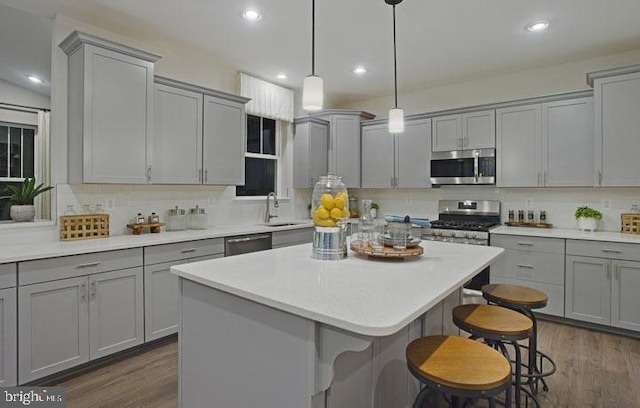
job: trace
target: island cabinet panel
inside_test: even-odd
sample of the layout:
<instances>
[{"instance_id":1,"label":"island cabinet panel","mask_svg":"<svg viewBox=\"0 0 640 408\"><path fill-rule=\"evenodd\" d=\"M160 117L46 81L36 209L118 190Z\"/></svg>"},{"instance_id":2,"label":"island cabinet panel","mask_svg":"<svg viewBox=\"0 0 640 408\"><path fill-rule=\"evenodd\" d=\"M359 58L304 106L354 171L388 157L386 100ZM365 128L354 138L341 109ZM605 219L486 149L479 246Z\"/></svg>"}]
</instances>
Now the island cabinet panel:
<instances>
[{"instance_id":1,"label":"island cabinet panel","mask_svg":"<svg viewBox=\"0 0 640 408\"><path fill-rule=\"evenodd\" d=\"M328 152L329 122L319 119L310 117L306 117L295 120L293 185L294 188L313 188L320 177L327 174L328 164Z\"/></svg>"},{"instance_id":2,"label":"island cabinet panel","mask_svg":"<svg viewBox=\"0 0 640 408\"><path fill-rule=\"evenodd\" d=\"M295 245L312 242L315 228L311 228L297 229L293 230L279 231L274 231L272 234L272 248L277 248Z\"/></svg>"},{"instance_id":3,"label":"island cabinet panel","mask_svg":"<svg viewBox=\"0 0 640 408\"><path fill-rule=\"evenodd\" d=\"M513 284L532 287L546 293L548 297L547 307L535 311L547 314L564 317L565 259L565 239L521 236L516 237L505 235L491 235L491 246L501 247L505 249L505 255L497 260L490 268L490 279L491 283Z\"/></svg>"},{"instance_id":4,"label":"island cabinet panel","mask_svg":"<svg viewBox=\"0 0 640 408\"><path fill-rule=\"evenodd\" d=\"M10 288L0 289L0 371L0 387L13 386L17 385L17 304L16 287Z\"/></svg>"},{"instance_id":5,"label":"island cabinet panel","mask_svg":"<svg viewBox=\"0 0 640 408\"><path fill-rule=\"evenodd\" d=\"M154 161L151 176L153 184L202 184L202 160L203 94L163 84L155 84L154 113Z\"/></svg>"},{"instance_id":6,"label":"island cabinet panel","mask_svg":"<svg viewBox=\"0 0 640 408\"><path fill-rule=\"evenodd\" d=\"M244 185L245 165L244 155L246 148L246 121L244 104L208 95L204 95L203 164L203 184L214 185Z\"/></svg>"},{"instance_id":7,"label":"island cabinet panel","mask_svg":"<svg viewBox=\"0 0 640 408\"><path fill-rule=\"evenodd\" d=\"M567 253L572 255L566 257L567 268L566 285L566 317L631 330L640 331L640 303L637 294L640 289L640 262L636 260L640 255L640 244L610 243L593 241L567 240Z\"/></svg>"},{"instance_id":8,"label":"island cabinet panel","mask_svg":"<svg viewBox=\"0 0 640 408\"><path fill-rule=\"evenodd\" d=\"M69 134L69 183L139 183L144 184L149 182L149 168L153 161L153 80L155 55L150 60L142 51L138 57L128 48L128 52L119 52L116 45L110 44L106 47L95 45L98 40L82 35L75 41L81 45L65 47L74 40L66 39L62 46L69 56L68 84ZM90 40L85 42L85 36Z\"/></svg>"},{"instance_id":9,"label":"island cabinet panel","mask_svg":"<svg viewBox=\"0 0 640 408\"><path fill-rule=\"evenodd\" d=\"M0 264L0 289L13 287L17 286L17 263L9 263L7 264Z\"/></svg>"},{"instance_id":10,"label":"island cabinet panel","mask_svg":"<svg viewBox=\"0 0 640 408\"><path fill-rule=\"evenodd\" d=\"M640 150L640 117L636 108L640 103L640 71L621 75L614 75L594 79L595 131L596 150L595 151L597 176L596 185L603 186L640 186L640 162L636 153Z\"/></svg>"}]
</instances>

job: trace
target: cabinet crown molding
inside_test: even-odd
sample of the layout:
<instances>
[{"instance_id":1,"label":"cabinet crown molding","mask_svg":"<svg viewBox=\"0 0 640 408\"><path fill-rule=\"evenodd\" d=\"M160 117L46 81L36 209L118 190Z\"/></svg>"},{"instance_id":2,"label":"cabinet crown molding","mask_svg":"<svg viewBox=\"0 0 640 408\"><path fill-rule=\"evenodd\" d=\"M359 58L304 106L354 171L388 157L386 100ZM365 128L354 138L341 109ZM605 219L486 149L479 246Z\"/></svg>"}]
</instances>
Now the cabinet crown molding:
<instances>
[{"instance_id":1,"label":"cabinet crown molding","mask_svg":"<svg viewBox=\"0 0 640 408\"><path fill-rule=\"evenodd\" d=\"M294 121L294 125L298 125L306 123L315 123L325 125L329 125L329 122L323 119L318 118L311 116L307 116L305 117L295 118Z\"/></svg>"},{"instance_id":2,"label":"cabinet crown molding","mask_svg":"<svg viewBox=\"0 0 640 408\"><path fill-rule=\"evenodd\" d=\"M601 70L588 73L586 75L587 84L592 87L594 86L594 81L597 79L633 73L640 72L640 64L636 65L632 65Z\"/></svg>"},{"instance_id":3,"label":"cabinet crown molding","mask_svg":"<svg viewBox=\"0 0 640 408\"><path fill-rule=\"evenodd\" d=\"M117 52L137 58L154 63L162 57L159 55L155 54L132 47L98 37L79 31L74 31L58 45L64 51L66 55L70 55L76 51L81 46L85 44L92 45Z\"/></svg>"},{"instance_id":4,"label":"cabinet crown molding","mask_svg":"<svg viewBox=\"0 0 640 408\"><path fill-rule=\"evenodd\" d=\"M309 115L311 116L320 117L328 115L353 115L360 116L361 120L369 120L373 119L377 116L368 112L356 110L342 109L329 109L323 110Z\"/></svg>"},{"instance_id":5,"label":"cabinet crown molding","mask_svg":"<svg viewBox=\"0 0 640 408\"><path fill-rule=\"evenodd\" d=\"M203 87L198 85L191 84L177 80L157 75L154 75L154 81L155 83L179 88L215 97L217 97L235 102L245 104L251 100L251 98L249 98Z\"/></svg>"}]
</instances>

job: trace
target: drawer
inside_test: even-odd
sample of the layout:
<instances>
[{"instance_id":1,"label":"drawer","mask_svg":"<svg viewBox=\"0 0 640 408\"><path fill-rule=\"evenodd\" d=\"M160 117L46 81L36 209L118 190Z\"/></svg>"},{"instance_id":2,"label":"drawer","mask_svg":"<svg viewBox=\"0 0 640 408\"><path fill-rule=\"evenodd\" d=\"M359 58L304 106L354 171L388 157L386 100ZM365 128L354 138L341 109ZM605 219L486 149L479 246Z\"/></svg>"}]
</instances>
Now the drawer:
<instances>
[{"instance_id":1,"label":"drawer","mask_svg":"<svg viewBox=\"0 0 640 408\"><path fill-rule=\"evenodd\" d=\"M519 279L527 281L560 285L564 285L565 269L565 259L564 254L548 253L544 254L513 250L510 249L505 251L505 256L500 259L491 267L490 274L506 278Z\"/></svg>"},{"instance_id":2,"label":"drawer","mask_svg":"<svg viewBox=\"0 0 640 408\"><path fill-rule=\"evenodd\" d=\"M186 259L219 254L224 254L224 238L210 239L191 241L145 247L144 250L144 265L150 265L160 263L179 261Z\"/></svg>"},{"instance_id":3,"label":"drawer","mask_svg":"<svg viewBox=\"0 0 640 408\"><path fill-rule=\"evenodd\" d=\"M119 250L43 259L18 263L18 280L20 286L61 279L70 278L110 271L142 266L143 262L143 252L142 248L135 248L131 249Z\"/></svg>"},{"instance_id":4,"label":"drawer","mask_svg":"<svg viewBox=\"0 0 640 408\"><path fill-rule=\"evenodd\" d=\"M310 243L313 239L314 228L306 228L300 229L272 232L272 248L294 245L305 243Z\"/></svg>"},{"instance_id":5,"label":"drawer","mask_svg":"<svg viewBox=\"0 0 640 408\"><path fill-rule=\"evenodd\" d=\"M534 313L542 313L555 316L564 317L564 286L525 281L500 277L490 276L490 283L495 284L509 284L525 286L544 292L548 297L547 307L539 309L534 309Z\"/></svg>"},{"instance_id":6,"label":"drawer","mask_svg":"<svg viewBox=\"0 0 640 408\"><path fill-rule=\"evenodd\" d=\"M490 242L491 246L501 247L505 249L513 249L521 251L555 253L564 254L565 248L565 240L561 238L549 238L525 236L507 235L490 235Z\"/></svg>"},{"instance_id":7,"label":"drawer","mask_svg":"<svg viewBox=\"0 0 640 408\"><path fill-rule=\"evenodd\" d=\"M615 243L603 241L568 240L567 240L567 254L574 255L578 255L590 257L597 257L613 259L640 261L640 244L622 243Z\"/></svg>"},{"instance_id":8,"label":"drawer","mask_svg":"<svg viewBox=\"0 0 640 408\"><path fill-rule=\"evenodd\" d=\"M0 264L0 289L8 288L17 286L17 263L9 263L7 264Z\"/></svg>"}]
</instances>

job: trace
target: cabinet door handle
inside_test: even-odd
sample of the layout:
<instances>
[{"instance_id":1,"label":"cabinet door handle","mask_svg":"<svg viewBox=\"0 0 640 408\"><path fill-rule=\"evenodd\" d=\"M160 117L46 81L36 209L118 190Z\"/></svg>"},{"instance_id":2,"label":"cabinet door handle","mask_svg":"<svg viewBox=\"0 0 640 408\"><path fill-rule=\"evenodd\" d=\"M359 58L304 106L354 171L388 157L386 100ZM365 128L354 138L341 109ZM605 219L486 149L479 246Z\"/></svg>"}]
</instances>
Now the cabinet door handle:
<instances>
[{"instance_id":1,"label":"cabinet door handle","mask_svg":"<svg viewBox=\"0 0 640 408\"><path fill-rule=\"evenodd\" d=\"M547 182L547 173L545 170L543 173L543 185L546 186Z\"/></svg>"},{"instance_id":2,"label":"cabinet door handle","mask_svg":"<svg viewBox=\"0 0 640 408\"><path fill-rule=\"evenodd\" d=\"M94 300L96 296L97 288L96 282L95 280L91 282L91 289L90 296L92 300Z\"/></svg>"},{"instance_id":3,"label":"cabinet door handle","mask_svg":"<svg viewBox=\"0 0 640 408\"><path fill-rule=\"evenodd\" d=\"M598 174L598 185L602 185L602 171L599 171Z\"/></svg>"},{"instance_id":4,"label":"cabinet door handle","mask_svg":"<svg viewBox=\"0 0 640 408\"><path fill-rule=\"evenodd\" d=\"M197 248L186 248L188 249L184 249L179 252L183 253L189 253L196 252L197 250Z\"/></svg>"},{"instance_id":5,"label":"cabinet door handle","mask_svg":"<svg viewBox=\"0 0 640 408\"><path fill-rule=\"evenodd\" d=\"M152 166L148 166L147 169L147 181L150 181L151 180L152 170Z\"/></svg>"},{"instance_id":6,"label":"cabinet door handle","mask_svg":"<svg viewBox=\"0 0 640 408\"><path fill-rule=\"evenodd\" d=\"M611 278L611 266L612 265L608 264L606 266L606 278L610 280Z\"/></svg>"},{"instance_id":7,"label":"cabinet door handle","mask_svg":"<svg viewBox=\"0 0 640 408\"><path fill-rule=\"evenodd\" d=\"M620 254L624 251L613 249L603 249L600 251L607 253L611 253Z\"/></svg>"},{"instance_id":8,"label":"cabinet door handle","mask_svg":"<svg viewBox=\"0 0 640 408\"><path fill-rule=\"evenodd\" d=\"M309 182L309 186L313 188L314 186L313 177L310 177L309 180L310 180Z\"/></svg>"},{"instance_id":9,"label":"cabinet door handle","mask_svg":"<svg viewBox=\"0 0 640 408\"><path fill-rule=\"evenodd\" d=\"M203 180L203 173L202 169L199 169L199 177L198 175L199 182L202 182Z\"/></svg>"},{"instance_id":10,"label":"cabinet door handle","mask_svg":"<svg viewBox=\"0 0 640 408\"><path fill-rule=\"evenodd\" d=\"M86 283L82 283L80 287L80 289L81 301L86 299L87 294L87 290Z\"/></svg>"},{"instance_id":11,"label":"cabinet door handle","mask_svg":"<svg viewBox=\"0 0 640 408\"><path fill-rule=\"evenodd\" d=\"M391 187L394 187L394 177L390 177L390 183Z\"/></svg>"},{"instance_id":12,"label":"cabinet door handle","mask_svg":"<svg viewBox=\"0 0 640 408\"><path fill-rule=\"evenodd\" d=\"M541 174L539 171L537 174L537 183L539 187L540 185Z\"/></svg>"},{"instance_id":13,"label":"cabinet door handle","mask_svg":"<svg viewBox=\"0 0 640 408\"><path fill-rule=\"evenodd\" d=\"M518 264L517 266L522 268L533 269L534 267L534 266L526 264Z\"/></svg>"},{"instance_id":14,"label":"cabinet door handle","mask_svg":"<svg viewBox=\"0 0 640 408\"><path fill-rule=\"evenodd\" d=\"M97 266L101 264L101 262L99 261L95 262L82 264L77 265L76 268L80 269Z\"/></svg>"},{"instance_id":15,"label":"cabinet door handle","mask_svg":"<svg viewBox=\"0 0 640 408\"><path fill-rule=\"evenodd\" d=\"M208 180L208 171L206 168L204 171L204 182L206 183Z\"/></svg>"},{"instance_id":16,"label":"cabinet door handle","mask_svg":"<svg viewBox=\"0 0 640 408\"><path fill-rule=\"evenodd\" d=\"M620 265L615 265L614 268L614 279L619 281L620 279L620 273L621 275L620 269Z\"/></svg>"},{"instance_id":17,"label":"cabinet door handle","mask_svg":"<svg viewBox=\"0 0 640 408\"><path fill-rule=\"evenodd\" d=\"M534 246L534 244L533 243L525 242L517 242L517 245L526 246Z\"/></svg>"}]
</instances>

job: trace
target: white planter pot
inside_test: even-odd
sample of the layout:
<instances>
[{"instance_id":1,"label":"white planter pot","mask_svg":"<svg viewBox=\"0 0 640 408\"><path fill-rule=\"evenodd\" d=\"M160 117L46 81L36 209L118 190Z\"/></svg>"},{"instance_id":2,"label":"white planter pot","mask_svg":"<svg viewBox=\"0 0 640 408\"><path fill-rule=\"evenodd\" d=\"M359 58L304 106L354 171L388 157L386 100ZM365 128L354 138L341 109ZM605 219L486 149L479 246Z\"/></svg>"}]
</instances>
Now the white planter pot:
<instances>
[{"instance_id":1,"label":"white planter pot","mask_svg":"<svg viewBox=\"0 0 640 408\"><path fill-rule=\"evenodd\" d=\"M597 218L592 218L580 217L577 219L578 223L578 229L582 230L583 231L587 230L591 231L595 231L597 227Z\"/></svg>"},{"instance_id":2,"label":"white planter pot","mask_svg":"<svg viewBox=\"0 0 640 408\"><path fill-rule=\"evenodd\" d=\"M10 216L14 221L19 222L25 222L32 221L35 217L35 205L12 205L10 208Z\"/></svg>"}]
</instances>

